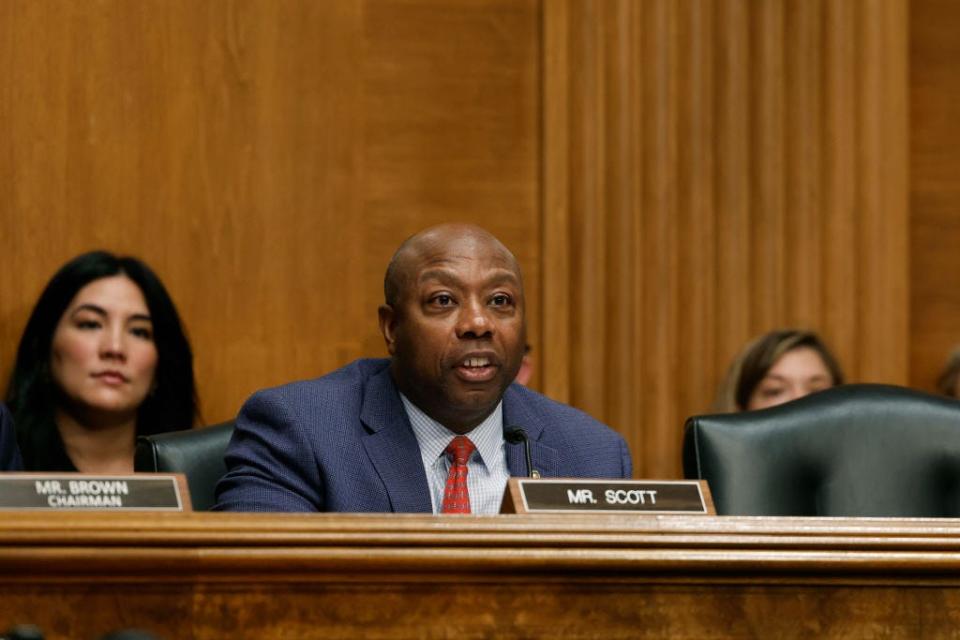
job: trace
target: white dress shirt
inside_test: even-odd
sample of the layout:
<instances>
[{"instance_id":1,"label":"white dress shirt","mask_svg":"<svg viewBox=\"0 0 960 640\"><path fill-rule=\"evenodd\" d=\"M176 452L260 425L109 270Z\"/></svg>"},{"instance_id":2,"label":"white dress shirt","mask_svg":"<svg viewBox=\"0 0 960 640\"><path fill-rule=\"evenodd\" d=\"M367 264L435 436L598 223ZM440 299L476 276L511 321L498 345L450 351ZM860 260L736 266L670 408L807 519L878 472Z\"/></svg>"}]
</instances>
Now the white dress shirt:
<instances>
[{"instance_id":1,"label":"white dress shirt","mask_svg":"<svg viewBox=\"0 0 960 640\"><path fill-rule=\"evenodd\" d=\"M510 475L507 465L503 429L502 401L482 423L466 434L476 447L469 460L467 480L472 514L490 515L499 513L507 480ZM405 396L400 394L405 409L418 442L429 486L433 513L438 514L442 506L444 491L452 460L443 452L457 434L428 416Z\"/></svg>"}]
</instances>

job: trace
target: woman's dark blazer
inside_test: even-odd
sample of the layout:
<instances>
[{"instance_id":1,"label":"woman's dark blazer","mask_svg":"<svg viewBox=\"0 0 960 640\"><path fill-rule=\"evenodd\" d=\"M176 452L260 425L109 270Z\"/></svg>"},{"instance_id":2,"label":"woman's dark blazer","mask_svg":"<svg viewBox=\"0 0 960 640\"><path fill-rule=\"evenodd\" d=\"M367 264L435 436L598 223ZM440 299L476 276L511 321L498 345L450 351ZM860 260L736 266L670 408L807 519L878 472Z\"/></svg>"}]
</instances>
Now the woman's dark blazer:
<instances>
[{"instance_id":1,"label":"woman's dark blazer","mask_svg":"<svg viewBox=\"0 0 960 640\"><path fill-rule=\"evenodd\" d=\"M13 421L10 413L4 405L0 404L0 471L17 471L22 470L22 462L15 435Z\"/></svg>"}]
</instances>

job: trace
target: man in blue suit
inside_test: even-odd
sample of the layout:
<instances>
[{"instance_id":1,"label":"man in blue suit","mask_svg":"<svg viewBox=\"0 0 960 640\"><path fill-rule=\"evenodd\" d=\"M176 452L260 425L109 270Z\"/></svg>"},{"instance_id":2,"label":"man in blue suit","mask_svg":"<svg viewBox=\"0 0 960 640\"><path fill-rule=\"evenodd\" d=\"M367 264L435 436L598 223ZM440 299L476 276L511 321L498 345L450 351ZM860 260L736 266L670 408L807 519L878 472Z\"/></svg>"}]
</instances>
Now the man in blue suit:
<instances>
[{"instance_id":1,"label":"man in blue suit","mask_svg":"<svg viewBox=\"0 0 960 640\"><path fill-rule=\"evenodd\" d=\"M508 249L487 231L471 225L449 224L427 229L404 242L391 260L384 280L385 304L379 308L379 324L391 358L359 360L324 377L258 392L242 407L226 457L228 472L219 483L217 509L239 511L444 512L497 513L508 476L630 478L631 459L623 437L585 414L513 383L526 345L523 288L519 265ZM521 428L528 438L533 469L528 469L522 443L507 444L503 432Z\"/></svg>"}]
</instances>

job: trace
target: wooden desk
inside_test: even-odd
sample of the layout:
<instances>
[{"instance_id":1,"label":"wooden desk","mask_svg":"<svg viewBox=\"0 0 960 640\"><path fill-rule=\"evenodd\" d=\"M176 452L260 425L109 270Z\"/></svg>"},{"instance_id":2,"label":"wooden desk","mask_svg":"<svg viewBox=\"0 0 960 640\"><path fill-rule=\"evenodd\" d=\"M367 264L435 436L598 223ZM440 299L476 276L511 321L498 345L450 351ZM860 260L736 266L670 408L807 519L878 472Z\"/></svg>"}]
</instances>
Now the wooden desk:
<instances>
[{"instance_id":1,"label":"wooden desk","mask_svg":"<svg viewBox=\"0 0 960 640\"><path fill-rule=\"evenodd\" d=\"M87 640L118 628L141 627L170 640L189 638L721 638L930 638L960 636L960 520L923 520L580 516L427 517L423 516L70 513L22 513L0 512L0 625L31 621L44 629L48 639Z\"/></svg>"}]
</instances>

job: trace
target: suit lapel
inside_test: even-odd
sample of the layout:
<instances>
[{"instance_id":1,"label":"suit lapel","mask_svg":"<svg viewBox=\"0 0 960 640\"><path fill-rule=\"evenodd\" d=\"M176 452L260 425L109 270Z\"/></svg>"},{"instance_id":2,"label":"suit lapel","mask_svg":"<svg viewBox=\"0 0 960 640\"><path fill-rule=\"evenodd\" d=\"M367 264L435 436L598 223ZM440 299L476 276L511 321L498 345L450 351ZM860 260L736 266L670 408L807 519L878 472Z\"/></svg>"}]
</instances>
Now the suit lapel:
<instances>
[{"instance_id":1,"label":"suit lapel","mask_svg":"<svg viewBox=\"0 0 960 640\"><path fill-rule=\"evenodd\" d=\"M530 442L531 456L534 468L544 477L554 477L558 476L559 455L557 450L540 442L545 430L548 426L534 413L530 411L522 396L522 392L511 385L504 394L503 403L504 427L520 427L525 431ZM506 443L508 469L512 476L527 477L528 473L523 444L512 444Z\"/></svg>"},{"instance_id":2,"label":"suit lapel","mask_svg":"<svg viewBox=\"0 0 960 640\"><path fill-rule=\"evenodd\" d=\"M361 411L361 420L370 432L363 440L363 445L373 466L383 483L393 512L431 512L432 508L426 476L418 443L411 427L401 400L390 376L389 367L372 376L367 386Z\"/></svg>"}]
</instances>

